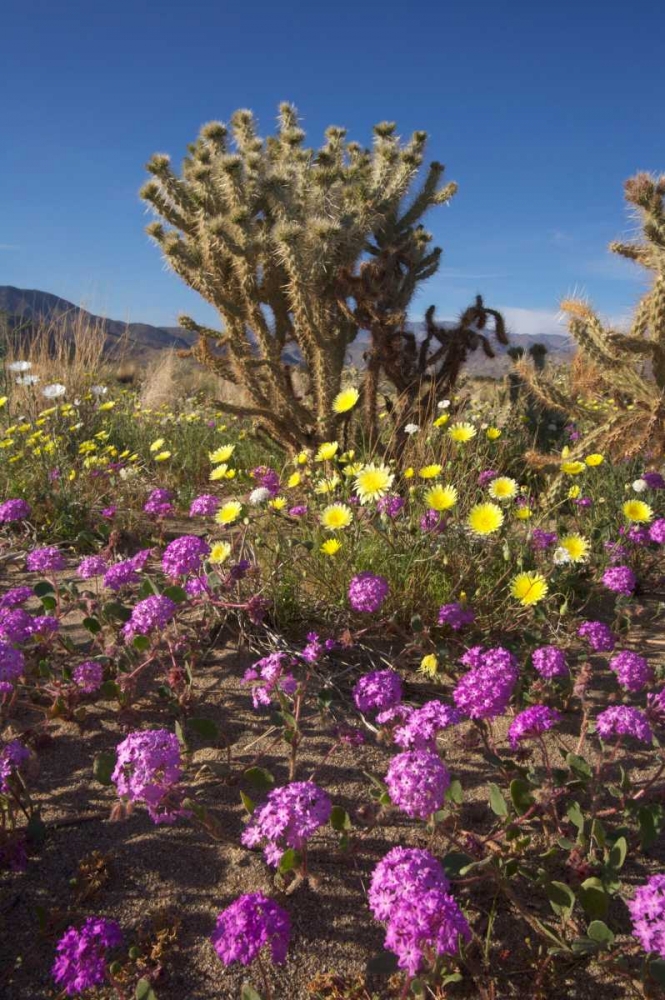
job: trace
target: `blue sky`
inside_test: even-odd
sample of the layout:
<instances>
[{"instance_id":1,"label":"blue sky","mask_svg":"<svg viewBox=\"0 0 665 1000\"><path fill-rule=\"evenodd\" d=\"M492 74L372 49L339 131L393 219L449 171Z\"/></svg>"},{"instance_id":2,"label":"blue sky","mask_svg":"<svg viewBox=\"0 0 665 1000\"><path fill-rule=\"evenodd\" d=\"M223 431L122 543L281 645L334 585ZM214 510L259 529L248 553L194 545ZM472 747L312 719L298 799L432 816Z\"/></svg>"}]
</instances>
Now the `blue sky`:
<instances>
[{"instance_id":1,"label":"blue sky","mask_svg":"<svg viewBox=\"0 0 665 1000\"><path fill-rule=\"evenodd\" d=\"M414 317L435 302L441 318L455 315L478 290L490 305L504 308L516 332L552 332L559 299L575 290L585 292L606 317L627 314L642 289L638 269L607 254L606 242L632 231L622 200L622 181L638 169L665 171L665 64L662 58L662 4L659 0L550 2L429 0L419 4L341 0L335 2L191 0L186 4L117 0L111 4L77 0L4 0L0 118L0 283L46 290L115 318L171 325L180 310L210 322L211 310L166 269L142 230L148 219L137 194L150 153L165 150L178 162L203 121L228 118L236 107L250 107L258 114L263 135L272 129L278 101L291 100L298 105L310 143L318 145L328 123L348 126L350 137L368 143L374 122L395 119L403 136L420 127L430 133L429 156L447 163L447 176L461 185L451 206L434 211L427 221L445 255L443 266L413 305Z\"/></svg>"}]
</instances>

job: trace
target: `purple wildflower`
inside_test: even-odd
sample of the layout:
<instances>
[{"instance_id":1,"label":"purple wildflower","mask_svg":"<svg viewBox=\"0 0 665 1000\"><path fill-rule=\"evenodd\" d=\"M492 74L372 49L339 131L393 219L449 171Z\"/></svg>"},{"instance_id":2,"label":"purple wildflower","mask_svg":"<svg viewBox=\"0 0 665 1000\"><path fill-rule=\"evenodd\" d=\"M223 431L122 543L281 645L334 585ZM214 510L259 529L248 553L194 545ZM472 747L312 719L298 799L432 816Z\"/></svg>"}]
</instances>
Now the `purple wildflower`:
<instances>
[{"instance_id":1,"label":"purple wildflower","mask_svg":"<svg viewBox=\"0 0 665 1000\"><path fill-rule=\"evenodd\" d=\"M579 626L577 634L588 641L591 647L594 652L611 652L615 648L616 640L610 628L605 624L599 621L585 621Z\"/></svg>"},{"instance_id":2,"label":"purple wildflower","mask_svg":"<svg viewBox=\"0 0 665 1000\"><path fill-rule=\"evenodd\" d=\"M8 523L26 519L30 517L32 511L30 505L23 499L17 498L7 500L0 504L0 523Z\"/></svg>"},{"instance_id":3,"label":"purple wildflower","mask_svg":"<svg viewBox=\"0 0 665 1000\"><path fill-rule=\"evenodd\" d=\"M91 694L95 692L100 688L103 681L103 666L98 661L85 661L74 668L72 676L74 682L84 693Z\"/></svg>"},{"instance_id":4,"label":"purple wildflower","mask_svg":"<svg viewBox=\"0 0 665 1000\"><path fill-rule=\"evenodd\" d=\"M521 740L535 737L552 728L560 721L561 717L559 712L545 705L533 705L518 714L510 725L508 732L508 740L514 751Z\"/></svg>"},{"instance_id":5,"label":"purple wildflower","mask_svg":"<svg viewBox=\"0 0 665 1000\"><path fill-rule=\"evenodd\" d=\"M620 705L622 706L612 706L599 714L596 720L596 728L599 735L603 740L607 740L613 736L631 736L644 743L651 743L653 735L650 725L644 713L636 708Z\"/></svg>"},{"instance_id":6,"label":"purple wildflower","mask_svg":"<svg viewBox=\"0 0 665 1000\"><path fill-rule=\"evenodd\" d=\"M288 695L292 695L296 691L297 683L293 675L287 671L292 664L291 658L285 652L275 652L259 660L244 673L243 683L253 683L252 694L253 705L255 709L270 705L274 690L281 691Z\"/></svg>"},{"instance_id":7,"label":"purple wildflower","mask_svg":"<svg viewBox=\"0 0 665 1000\"><path fill-rule=\"evenodd\" d=\"M609 661L609 667L616 673L619 684L626 690L632 692L639 692L653 677L653 673L645 658L632 651L625 650L619 653Z\"/></svg>"},{"instance_id":8,"label":"purple wildflower","mask_svg":"<svg viewBox=\"0 0 665 1000\"><path fill-rule=\"evenodd\" d=\"M533 667L540 676L546 679L550 679L566 676L569 672L564 651L555 646L543 646L534 650L532 654L532 659Z\"/></svg>"},{"instance_id":9,"label":"purple wildflower","mask_svg":"<svg viewBox=\"0 0 665 1000\"><path fill-rule=\"evenodd\" d=\"M33 618L25 611L19 608L11 609L10 608L0 610L0 638L4 639L12 643L23 643L27 641L32 633L34 625Z\"/></svg>"},{"instance_id":10,"label":"purple wildflower","mask_svg":"<svg viewBox=\"0 0 665 1000\"><path fill-rule=\"evenodd\" d=\"M83 558L77 569L77 575L84 580L90 579L104 574L108 567L105 559L99 555L94 555Z\"/></svg>"},{"instance_id":11,"label":"purple wildflower","mask_svg":"<svg viewBox=\"0 0 665 1000\"><path fill-rule=\"evenodd\" d=\"M301 850L309 839L319 828L327 823L331 813L332 805L328 795L311 781L297 782L270 791L265 803L256 809L241 838L243 845L254 848L263 842L265 859L271 866L276 867L286 849Z\"/></svg>"},{"instance_id":12,"label":"purple wildflower","mask_svg":"<svg viewBox=\"0 0 665 1000\"><path fill-rule=\"evenodd\" d=\"M307 513L308 509L307 505L303 504L295 505L288 510L288 514L293 517L301 517Z\"/></svg>"},{"instance_id":13,"label":"purple wildflower","mask_svg":"<svg viewBox=\"0 0 665 1000\"><path fill-rule=\"evenodd\" d=\"M57 546L47 546L28 553L26 560L26 567L29 572L55 572L63 570L66 565L65 558Z\"/></svg>"},{"instance_id":14,"label":"purple wildflower","mask_svg":"<svg viewBox=\"0 0 665 1000\"><path fill-rule=\"evenodd\" d=\"M603 575L602 580L603 584L609 589L615 592L626 596L630 596L634 593L637 581L634 573L628 566L614 566L606 569Z\"/></svg>"},{"instance_id":15,"label":"purple wildflower","mask_svg":"<svg viewBox=\"0 0 665 1000\"><path fill-rule=\"evenodd\" d=\"M113 505L108 507L101 510L101 516L105 518L110 520L115 516L117 509L117 505Z\"/></svg>"},{"instance_id":16,"label":"purple wildflower","mask_svg":"<svg viewBox=\"0 0 665 1000\"><path fill-rule=\"evenodd\" d=\"M57 956L52 970L55 981L65 992L67 996L74 996L104 982L107 962L106 949L118 947L122 942L122 935L119 925L114 921L98 917L88 917L79 931L71 925L60 940L56 948Z\"/></svg>"},{"instance_id":17,"label":"purple wildflower","mask_svg":"<svg viewBox=\"0 0 665 1000\"><path fill-rule=\"evenodd\" d=\"M122 632L125 638L131 639L135 634L146 635L155 630L163 630L174 615L177 609L176 603L164 595L154 595L137 603L132 610L131 617L123 627Z\"/></svg>"},{"instance_id":18,"label":"purple wildflower","mask_svg":"<svg viewBox=\"0 0 665 1000\"><path fill-rule=\"evenodd\" d=\"M365 713L369 711L384 711L398 704L402 697L402 682L398 673L388 667L387 669L374 671L362 676L356 683L353 690L354 703L359 711Z\"/></svg>"},{"instance_id":19,"label":"purple wildflower","mask_svg":"<svg viewBox=\"0 0 665 1000\"><path fill-rule=\"evenodd\" d=\"M373 613L379 610L389 592L389 585L384 577L365 571L354 576L350 583L348 593L349 600L353 609L358 612Z\"/></svg>"},{"instance_id":20,"label":"purple wildflower","mask_svg":"<svg viewBox=\"0 0 665 1000\"><path fill-rule=\"evenodd\" d=\"M448 521L442 513L432 509L429 509L420 517L420 528L423 533L441 534L445 529Z\"/></svg>"},{"instance_id":21,"label":"purple wildflower","mask_svg":"<svg viewBox=\"0 0 665 1000\"><path fill-rule=\"evenodd\" d=\"M426 703L417 709L410 710L404 722L395 729L393 736L395 743L405 749L427 749L434 750L436 746L436 739L439 732L460 722L462 717L456 709L437 700L433 700Z\"/></svg>"},{"instance_id":22,"label":"purple wildflower","mask_svg":"<svg viewBox=\"0 0 665 1000\"><path fill-rule=\"evenodd\" d=\"M401 753L392 759L385 779L392 802L402 811L412 818L426 820L443 806L445 792L450 783L450 774L437 754L428 750L414 750Z\"/></svg>"},{"instance_id":23,"label":"purple wildflower","mask_svg":"<svg viewBox=\"0 0 665 1000\"><path fill-rule=\"evenodd\" d=\"M390 518L395 518L401 512L405 505L404 498L396 494L388 494L377 501L376 507L378 512L385 515Z\"/></svg>"},{"instance_id":24,"label":"purple wildflower","mask_svg":"<svg viewBox=\"0 0 665 1000\"><path fill-rule=\"evenodd\" d=\"M665 518L659 518L652 523L649 529L649 538L651 542L662 545L665 544Z\"/></svg>"},{"instance_id":25,"label":"purple wildflower","mask_svg":"<svg viewBox=\"0 0 665 1000\"><path fill-rule=\"evenodd\" d=\"M480 472L478 476L477 482L479 487L483 488L491 482L498 476L498 472L492 469L488 469Z\"/></svg>"},{"instance_id":26,"label":"purple wildflower","mask_svg":"<svg viewBox=\"0 0 665 1000\"><path fill-rule=\"evenodd\" d=\"M459 680L453 692L453 697L458 709L473 719L492 719L504 713L508 706L518 675L517 663L513 655L501 647L486 650L482 655L481 666L471 670Z\"/></svg>"},{"instance_id":27,"label":"purple wildflower","mask_svg":"<svg viewBox=\"0 0 665 1000\"><path fill-rule=\"evenodd\" d=\"M60 630L60 624L57 618L51 615L42 615L33 617L32 631L35 636L49 639Z\"/></svg>"},{"instance_id":28,"label":"purple wildflower","mask_svg":"<svg viewBox=\"0 0 665 1000\"><path fill-rule=\"evenodd\" d=\"M647 694L647 698L646 715L649 721L658 726L665 726L665 688L661 688L659 691Z\"/></svg>"},{"instance_id":29,"label":"purple wildflower","mask_svg":"<svg viewBox=\"0 0 665 1000\"><path fill-rule=\"evenodd\" d=\"M142 509L147 513L157 517L166 517L174 510L172 502L173 496L171 491L163 488L159 488L152 491Z\"/></svg>"},{"instance_id":30,"label":"purple wildflower","mask_svg":"<svg viewBox=\"0 0 665 1000\"><path fill-rule=\"evenodd\" d=\"M460 659L460 663L471 668L478 668L482 666L482 661L483 655L486 651L485 647L481 645L476 645L476 646L468 648Z\"/></svg>"},{"instance_id":31,"label":"purple wildflower","mask_svg":"<svg viewBox=\"0 0 665 1000\"><path fill-rule=\"evenodd\" d=\"M368 896L370 909L375 918L386 923L385 946L397 955L399 966L413 976L418 972L426 958L431 960L432 955L456 954L460 937L468 941L471 937L469 926L453 897L448 892L449 884L439 864L427 851L395 847L378 864L373 872Z\"/></svg>"},{"instance_id":32,"label":"purple wildflower","mask_svg":"<svg viewBox=\"0 0 665 1000\"><path fill-rule=\"evenodd\" d=\"M658 472L652 471L643 473L640 478L646 482L648 487L655 490L665 489L665 478Z\"/></svg>"},{"instance_id":33,"label":"purple wildflower","mask_svg":"<svg viewBox=\"0 0 665 1000\"><path fill-rule=\"evenodd\" d=\"M13 774L20 769L23 764L30 758L30 751L17 739L15 739L5 745L0 752L0 791L6 794L9 790L9 783Z\"/></svg>"},{"instance_id":34,"label":"purple wildflower","mask_svg":"<svg viewBox=\"0 0 665 1000\"><path fill-rule=\"evenodd\" d=\"M457 602L440 606L438 618L438 625L448 624L453 631L459 631L465 626L473 623L475 619L475 611Z\"/></svg>"},{"instance_id":35,"label":"purple wildflower","mask_svg":"<svg viewBox=\"0 0 665 1000\"><path fill-rule=\"evenodd\" d=\"M261 893L252 893L240 896L218 915L215 930L211 939L217 955L226 966L236 961L246 966L252 962L264 947L269 947L273 963L280 964L285 960L290 934L290 918L287 912L275 902Z\"/></svg>"},{"instance_id":36,"label":"purple wildflower","mask_svg":"<svg viewBox=\"0 0 665 1000\"><path fill-rule=\"evenodd\" d=\"M173 807L173 795L181 778L180 747L177 737L163 729L132 732L117 746L117 762L111 778L115 785L119 796L133 802L144 803L151 818L156 824L174 822L182 810Z\"/></svg>"},{"instance_id":37,"label":"purple wildflower","mask_svg":"<svg viewBox=\"0 0 665 1000\"><path fill-rule=\"evenodd\" d=\"M535 527L531 533L530 542L533 549L537 551L544 551L553 546L557 543L558 539L556 532L548 532Z\"/></svg>"},{"instance_id":38,"label":"purple wildflower","mask_svg":"<svg viewBox=\"0 0 665 1000\"><path fill-rule=\"evenodd\" d=\"M32 588L27 586L21 586L9 589L0 599L0 608L11 608L16 607L24 603L34 596L34 592Z\"/></svg>"},{"instance_id":39,"label":"purple wildflower","mask_svg":"<svg viewBox=\"0 0 665 1000\"><path fill-rule=\"evenodd\" d=\"M256 482L258 487L268 491L269 496L274 497L279 493L280 487L280 479L279 475L274 469L264 466L259 466L252 471L252 475Z\"/></svg>"},{"instance_id":40,"label":"purple wildflower","mask_svg":"<svg viewBox=\"0 0 665 1000\"><path fill-rule=\"evenodd\" d=\"M203 539L193 535L184 535L175 539L166 547L162 559L162 567L165 574L170 577L178 577L197 572L200 570L203 558L210 552L210 547Z\"/></svg>"},{"instance_id":41,"label":"purple wildflower","mask_svg":"<svg viewBox=\"0 0 665 1000\"><path fill-rule=\"evenodd\" d=\"M632 933L639 941L645 952L658 954L661 959L665 959L665 874L655 874L650 877L645 884L637 889L632 900L626 902L632 919L633 928Z\"/></svg>"},{"instance_id":42,"label":"purple wildflower","mask_svg":"<svg viewBox=\"0 0 665 1000\"><path fill-rule=\"evenodd\" d=\"M13 684L18 677L24 672L24 656L20 651L4 640L0 639L0 681Z\"/></svg>"},{"instance_id":43,"label":"purple wildflower","mask_svg":"<svg viewBox=\"0 0 665 1000\"><path fill-rule=\"evenodd\" d=\"M198 516L209 516L214 515L219 507L221 502L219 498L210 494L203 494L196 497L192 502L190 506L189 513L190 518Z\"/></svg>"},{"instance_id":44,"label":"purple wildflower","mask_svg":"<svg viewBox=\"0 0 665 1000\"><path fill-rule=\"evenodd\" d=\"M104 576L103 582L103 586L116 592L125 586L139 582L139 574L143 569L150 553L149 548L141 551L129 559L117 563L109 567Z\"/></svg>"}]
</instances>

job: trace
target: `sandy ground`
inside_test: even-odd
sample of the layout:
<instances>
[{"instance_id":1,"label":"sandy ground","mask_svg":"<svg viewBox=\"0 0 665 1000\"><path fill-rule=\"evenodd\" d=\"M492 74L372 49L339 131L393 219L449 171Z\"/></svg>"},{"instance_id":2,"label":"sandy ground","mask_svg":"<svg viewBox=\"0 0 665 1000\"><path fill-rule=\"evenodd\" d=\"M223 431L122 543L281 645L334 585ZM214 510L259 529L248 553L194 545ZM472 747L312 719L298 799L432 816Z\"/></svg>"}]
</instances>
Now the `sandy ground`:
<instances>
[{"instance_id":1,"label":"sandy ground","mask_svg":"<svg viewBox=\"0 0 665 1000\"><path fill-rule=\"evenodd\" d=\"M282 893L261 854L240 846L244 812L239 797L240 788L259 801L263 795L246 783L228 780L206 767L224 764L224 747L205 746L194 736L191 790L216 813L229 840L215 841L188 822L156 827L142 810L119 824L108 821L115 790L91 780L94 755L115 747L128 729L168 723L152 702L142 699L135 719L120 720L113 704L96 703L82 727L72 722L53 721L38 748L39 771L32 783L49 831L43 847L31 858L26 872L4 875L0 912L0 997L4 1000L40 1000L57 996L50 974L55 942L65 926L93 913L118 919L130 944L161 915L180 920L176 944L164 953L164 972L154 986L159 1000L213 1000L239 997L242 983L249 980L261 992L257 972L221 966L209 941L217 912L244 891L262 890L273 895L288 909L292 920L292 942L286 966L270 973L276 998L296 1000L312 997L308 984L325 971L348 977L364 972L367 961L382 951L383 931L367 911L366 890L373 866L393 844L428 846L427 838L394 809L386 810L379 825L371 825L368 771L383 776L392 751L371 740L362 747L338 749L319 769L319 764L333 742L331 721L312 710L307 719L297 778L307 779L316 768L316 780L351 814L355 830L352 851L339 851L338 836L328 829L314 838L310 861L313 878L290 895ZM623 984L609 981L595 964L560 965L555 981L544 977L540 993L533 993L532 957L538 945L528 924L498 900L487 967L497 978L497 998L538 997L616 1000L632 995ZM217 650L197 676L198 701L191 715L213 719L232 748L234 761L245 765L269 738L242 751L266 730L266 721L255 713L240 678L252 657L231 647ZM442 741L446 763L464 788L463 824L468 830L487 831L493 819L486 803L487 769L481 755L462 738L464 726ZM459 892L477 934L483 939L495 896L481 884ZM84 900L72 882L81 861L100 851L105 876ZM638 867L630 860L624 872L628 884L637 883L665 861L662 842ZM279 784L287 779L287 745L278 743L258 763L270 769ZM617 931L630 930L624 904L615 899L607 922ZM654 660L662 656L662 640L654 629L638 637ZM418 702L432 696L431 689L411 676L406 696ZM523 886L518 889L525 907L546 916L549 910ZM377 998L392 996L385 977L369 980ZM446 996L477 997L471 985L452 986ZM443 834L433 848L440 857L450 849ZM647 754L635 755L637 768L652 763ZM35 722L26 715L20 726Z\"/></svg>"}]
</instances>

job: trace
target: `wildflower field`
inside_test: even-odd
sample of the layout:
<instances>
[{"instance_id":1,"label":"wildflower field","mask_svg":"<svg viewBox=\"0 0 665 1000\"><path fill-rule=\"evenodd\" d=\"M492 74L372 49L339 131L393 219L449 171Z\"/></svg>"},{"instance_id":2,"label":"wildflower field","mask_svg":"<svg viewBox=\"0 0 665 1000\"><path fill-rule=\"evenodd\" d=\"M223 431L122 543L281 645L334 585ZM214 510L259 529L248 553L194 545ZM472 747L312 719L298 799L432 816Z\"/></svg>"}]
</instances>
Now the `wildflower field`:
<instances>
[{"instance_id":1,"label":"wildflower field","mask_svg":"<svg viewBox=\"0 0 665 1000\"><path fill-rule=\"evenodd\" d=\"M172 271L217 311L219 330L179 316L181 354L129 378L111 360L103 319L93 332L65 320L41 330L2 326L0 388L0 999L81 997L123 1000L322 1000L656 998L665 989L665 646L662 633L665 560L665 177L639 173L625 183L625 197L640 226L637 240L610 249L641 267L648 281L625 330L606 325L586 301L563 301L575 356L553 365L544 344L517 346L502 314L477 295L453 323L410 319L418 287L438 270L442 252L421 220L456 195L438 160L425 165L426 132L401 140L392 121L377 124L368 150L331 125L320 148L308 149L296 108L283 103L274 134L263 140L250 110L204 125L177 173L165 153L152 156L141 197L156 217L146 229ZM474 375L473 356L493 365L500 352L505 374ZM206 370L207 384L176 374Z\"/></svg>"},{"instance_id":2,"label":"wildflower field","mask_svg":"<svg viewBox=\"0 0 665 1000\"><path fill-rule=\"evenodd\" d=\"M3 925L1 995L9 1000L76 995L129 998L314 998L659 996L665 982L665 878L663 871L665 668L661 635L665 530L665 480L648 447L625 459L584 447L591 420L547 419L549 465L533 463L534 425L503 384L466 383L424 423L407 426L398 453L347 434L360 395L351 380L332 402L337 434L313 448L291 453L254 435L251 422L223 414L209 398L188 398L176 407L145 408L137 394L93 373L75 397L64 382L44 386L27 361L8 363L0 420L0 643Z\"/></svg>"}]
</instances>

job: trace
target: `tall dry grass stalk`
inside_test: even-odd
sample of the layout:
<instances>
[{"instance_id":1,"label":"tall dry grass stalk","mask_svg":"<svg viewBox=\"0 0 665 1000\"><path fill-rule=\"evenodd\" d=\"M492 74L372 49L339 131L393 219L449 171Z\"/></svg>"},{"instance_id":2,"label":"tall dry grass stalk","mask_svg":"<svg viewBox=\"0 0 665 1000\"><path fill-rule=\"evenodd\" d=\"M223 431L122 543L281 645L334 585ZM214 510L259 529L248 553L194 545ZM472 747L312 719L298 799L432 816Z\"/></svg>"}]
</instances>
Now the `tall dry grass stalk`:
<instances>
[{"instance_id":1,"label":"tall dry grass stalk","mask_svg":"<svg viewBox=\"0 0 665 1000\"><path fill-rule=\"evenodd\" d=\"M127 349L127 336L122 337L110 344L102 321L93 319L84 313L77 311L46 317L40 317L13 328L5 327L1 333L5 342L7 363L19 360L29 361L32 365L31 373L38 376L40 386L61 381L72 393L81 393L94 381L110 376L122 359Z\"/></svg>"}]
</instances>

